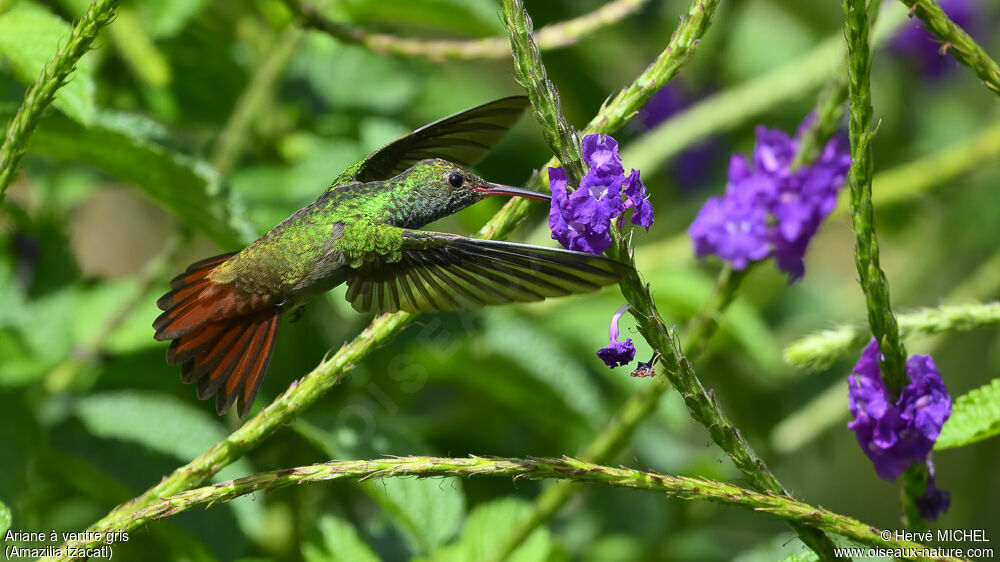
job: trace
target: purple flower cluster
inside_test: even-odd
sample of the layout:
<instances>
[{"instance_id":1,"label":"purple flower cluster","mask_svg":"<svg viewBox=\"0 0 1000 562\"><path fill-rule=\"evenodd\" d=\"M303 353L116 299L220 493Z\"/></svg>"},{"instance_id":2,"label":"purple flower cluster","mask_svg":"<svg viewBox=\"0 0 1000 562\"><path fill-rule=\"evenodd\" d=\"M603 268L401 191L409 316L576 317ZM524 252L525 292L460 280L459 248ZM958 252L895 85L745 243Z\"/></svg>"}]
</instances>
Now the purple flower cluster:
<instances>
[{"instance_id":1,"label":"purple flower cluster","mask_svg":"<svg viewBox=\"0 0 1000 562\"><path fill-rule=\"evenodd\" d=\"M627 303L616 310L611 320L609 331L609 345L597 351L597 355L609 368L613 368L626 365L631 362L634 358L636 350L630 337L623 342L618 340L619 334L619 321L622 316L630 307Z\"/></svg>"},{"instance_id":2,"label":"purple flower cluster","mask_svg":"<svg viewBox=\"0 0 1000 562\"><path fill-rule=\"evenodd\" d=\"M850 157L846 141L838 136L830 140L814 164L792 170L791 165L798 147L798 136L790 138L780 130L757 127L756 144L750 163L744 155L734 155L730 160L728 183L723 197L709 197L689 228L695 254L699 257L714 254L729 262L734 269L742 270L750 263L773 255L778 267L789 274L791 282L796 280L804 274L803 258L810 240L835 205L838 192L843 185L850 165Z\"/></svg>"},{"instance_id":3,"label":"purple flower cluster","mask_svg":"<svg viewBox=\"0 0 1000 562\"><path fill-rule=\"evenodd\" d=\"M872 461L879 476L892 482L913 463L929 462L929 455L945 421L952 415L951 398L931 357L926 355L913 355L907 360L906 371L910 381L902 390L898 399L893 401L886 386L880 377L880 352L874 337L864 350L854 369L855 374L848 377L849 387L848 394L850 410L854 419L848 423L848 428L854 431L860 447ZM917 504L925 518L933 519L947 508L948 494L934 487L933 468L931 467L925 496L917 499Z\"/></svg>"},{"instance_id":4,"label":"purple flower cluster","mask_svg":"<svg viewBox=\"0 0 1000 562\"><path fill-rule=\"evenodd\" d=\"M568 249L600 255L611 245L610 226L612 220L620 216L628 209L633 209L632 223L643 226L648 230L654 219L652 206L648 199L647 191L640 179L639 171L634 169L626 177L616 141L608 135L586 135L583 141L583 156L588 169L578 188L570 192L566 172L560 167L548 169L552 194L549 221L552 237Z\"/></svg>"},{"instance_id":5,"label":"purple flower cluster","mask_svg":"<svg viewBox=\"0 0 1000 562\"><path fill-rule=\"evenodd\" d=\"M899 31L891 40L890 47L895 52L906 55L914 60L925 75L934 78L942 76L947 69L956 65L946 55L937 39L923 27L922 22L917 21L909 24ZM976 35L976 25L983 11L978 0L939 0L938 4L951 20L972 35Z\"/></svg>"}]
</instances>

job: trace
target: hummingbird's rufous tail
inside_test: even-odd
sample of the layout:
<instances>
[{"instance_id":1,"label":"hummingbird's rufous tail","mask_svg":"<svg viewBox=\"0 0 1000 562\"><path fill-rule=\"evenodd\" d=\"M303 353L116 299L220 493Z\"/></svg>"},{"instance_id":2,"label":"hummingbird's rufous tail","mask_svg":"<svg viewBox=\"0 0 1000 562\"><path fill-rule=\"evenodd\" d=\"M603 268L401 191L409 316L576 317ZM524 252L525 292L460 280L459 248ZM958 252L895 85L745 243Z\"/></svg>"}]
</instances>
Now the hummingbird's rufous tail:
<instances>
[{"instance_id":1,"label":"hummingbird's rufous tail","mask_svg":"<svg viewBox=\"0 0 1000 562\"><path fill-rule=\"evenodd\" d=\"M171 281L171 291L157 301L158 307L164 311L153 324L156 341L172 340L167 356L167 364L182 366L182 382L197 383L197 394L201 400L216 394L216 411L222 415L237 401L237 414L243 419L248 412L270 361L278 329L280 310L277 306L268 306L256 299L238 295L231 285L216 283L209 278L209 274L234 254L224 254L194 263L183 273Z\"/></svg>"}]
</instances>

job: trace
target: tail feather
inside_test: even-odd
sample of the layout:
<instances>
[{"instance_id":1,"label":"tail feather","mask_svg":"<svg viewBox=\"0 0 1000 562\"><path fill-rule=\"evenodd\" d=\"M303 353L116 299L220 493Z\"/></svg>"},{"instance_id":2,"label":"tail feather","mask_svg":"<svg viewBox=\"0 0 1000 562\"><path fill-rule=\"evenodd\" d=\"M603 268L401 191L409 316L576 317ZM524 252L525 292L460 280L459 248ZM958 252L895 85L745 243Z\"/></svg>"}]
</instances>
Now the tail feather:
<instances>
[{"instance_id":1,"label":"tail feather","mask_svg":"<svg viewBox=\"0 0 1000 562\"><path fill-rule=\"evenodd\" d=\"M276 339L281 309L276 306L269 306L264 299L256 295L244 296L237 293L231 285L216 283L209 278L210 273L233 254L226 254L197 262L171 281L171 291L156 302L163 312L152 325L156 329L155 340L173 340L167 353L167 364L182 365L181 379L186 383L197 383L197 394L201 400L216 394L216 409L221 416L236 402L240 418L246 417L268 366Z\"/></svg>"}]
</instances>

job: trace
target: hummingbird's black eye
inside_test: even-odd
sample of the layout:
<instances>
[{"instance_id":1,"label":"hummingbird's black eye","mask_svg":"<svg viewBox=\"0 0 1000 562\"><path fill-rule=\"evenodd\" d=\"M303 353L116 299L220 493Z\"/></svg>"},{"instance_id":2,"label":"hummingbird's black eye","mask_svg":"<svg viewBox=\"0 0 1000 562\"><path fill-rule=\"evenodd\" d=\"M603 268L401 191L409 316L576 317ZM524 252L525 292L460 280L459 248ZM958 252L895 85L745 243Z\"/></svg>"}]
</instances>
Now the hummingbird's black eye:
<instances>
[{"instance_id":1,"label":"hummingbird's black eye","mask_svg":"<svg viewBox=\"0 0 1000 562\"><path fill-rule=\"evenodd\" d=\"M460 173L456 172L451 172L448 176L448 181L453 187L457 188L461 187L464 183L465 179Z\"/></svg>"}]
</instances>

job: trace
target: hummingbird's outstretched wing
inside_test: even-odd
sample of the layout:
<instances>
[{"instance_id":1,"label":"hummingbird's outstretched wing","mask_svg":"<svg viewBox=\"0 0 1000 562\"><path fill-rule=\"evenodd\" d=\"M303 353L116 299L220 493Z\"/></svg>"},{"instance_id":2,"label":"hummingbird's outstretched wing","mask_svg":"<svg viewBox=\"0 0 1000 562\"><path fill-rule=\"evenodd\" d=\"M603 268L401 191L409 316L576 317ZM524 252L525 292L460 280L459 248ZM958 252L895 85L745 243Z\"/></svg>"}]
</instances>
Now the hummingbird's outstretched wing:
<instances>
[{"instance_id":1,"label":"hummingbird's outstretched wing","mask_svg":"<svg viewBox=\"0 0 1000 562\"><path fill-rule=\"evenodd\" d=\"M616 282L629 273L630 267L617 261L585 253L508 242L476 239L451 234L402 229L403 243L400 261L388 262L375 257L349 274L346 298L358 312L394 312L400 310L411 312L425 312L479 308L486 305L536 301L546 298L593 291Z\"/></svg>"},{"instance_id":2,"label":"hummingbird's outstretched wing","mask_svg":"<svg viewBox=\"0 0 1000 562\"><path fill-rule=\"evenodd\" d=\"M355 173L355 180L365 182L388 179L401 173L421 159L440 158L467 167L475 164L500 140L521 116L530 103L526 96L514 96L493 101L439 120L424 126L396 140L374 152L362 163Z\"/></svg>"}]
</instances>

